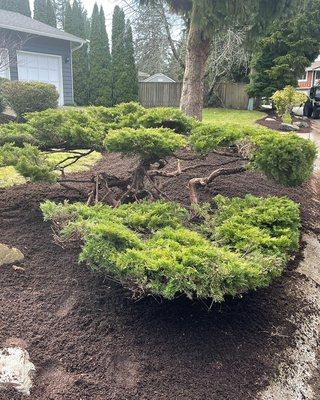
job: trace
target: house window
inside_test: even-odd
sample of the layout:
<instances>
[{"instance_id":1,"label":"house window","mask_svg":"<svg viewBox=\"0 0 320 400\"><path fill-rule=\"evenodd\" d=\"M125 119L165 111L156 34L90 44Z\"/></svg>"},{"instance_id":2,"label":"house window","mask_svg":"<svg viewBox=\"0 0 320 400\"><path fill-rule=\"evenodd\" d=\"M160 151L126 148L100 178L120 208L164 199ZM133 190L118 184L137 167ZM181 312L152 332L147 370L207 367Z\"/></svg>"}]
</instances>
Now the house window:
<instances>
[{"instance_id":1,"label":"house window","mask_svg":"<svg viewBox=\"0 0 320 400\"><path fill-rule=\"evenodd\" d=\"M314 70L314 85L319 85L320 81L319 83L320 79L320 71L316 70L315 72Z\"/></svg>"},{"instance_id":2,"label":"house window","mask_svg":"<svg viewBox=\"0 0 320 400\"><path fill-rule=\"evenodd\" d=\"M307 72L306 70L302 76L301 76L299 80L302 81L306 81L307 79Z\"/></svg>"},{"instance_id":3,"label":"house window","mask_svg":"<svg viewBox=\"0 0 320 400\"><path fill-rule=\"evenodd\" d=\"M10 73L9 58L9 54L7 49L1 48L0 49L0 78L3 78L10 79Z\"/></svg>"}]
</instances>

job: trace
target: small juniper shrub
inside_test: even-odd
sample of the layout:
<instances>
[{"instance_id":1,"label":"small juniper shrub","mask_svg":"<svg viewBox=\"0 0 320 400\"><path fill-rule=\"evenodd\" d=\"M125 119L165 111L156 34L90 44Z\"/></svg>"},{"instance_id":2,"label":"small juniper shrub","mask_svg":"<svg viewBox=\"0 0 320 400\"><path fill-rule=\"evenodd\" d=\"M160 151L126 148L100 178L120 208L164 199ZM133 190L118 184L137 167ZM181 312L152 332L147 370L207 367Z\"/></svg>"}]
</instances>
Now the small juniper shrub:
<instances>
[{"instance_id":1,"label":"small juniper shrub","mask_svg":"<svg viewBox=\"0 0 320 400\"><path fill-rule=\"evenodd\" d=\"M284 134L264 128L245 126L241 127L227 124L221 125L203 124L193 129L190 139L192 147L200 153L205 154L224 146L235 146L242 151L251 163L251 166L263 172L269 177L282 184L288 186L298 186L311 177L314 163L317 153L316 146L313 141L301 138L294 134Z\"/></svg>"},{"instance_id":2,"label":"small juniper shrub","mask_svg":"<svg viewBox=\"0 0 320 400\"><path fill-rule=\"evenodd\" d=\"M183 112L178 109L172 108L152 108L148 110L141 116L140 121L141 125L147 128L160 128L158 127L168 128L173 130L177 133L188 135L194 127L198 124L195 119L186 116Z\"/></svg>"},{"instance_id":3,"label":"small juniper shrub","mask_svg":"<svg viewBox=\"0 0 320 400\"><path fill-rule=\"evenodd\" d=\"M217 302L223 301L227 295L235 296L250 290L268 286L273 279L281 274L291 254L298 249L299 237L299 207L289 199L272 197L265 199L249 196L244 199L229 199L219 196L215 198L216 209L213 209L207 205L196 207L197 223L192 222L189 212L176 203L164 202L145 202L123 205L116 208L100 204L90 207L83 204L58 204L48 201L41 205L45 220L53 220L59 228L61 238L66 241L76 233L80 234L83 244L79 259L88 263L93 269L112 277L131 290L134 296L139 297L151 294L170 299L182 294L192 299L199 298L210 298Z\"/></svg>"},{"instance_id":4,"label":"small juniper shrub","mask_svg":"<svg viewBox=\"0 0 320 400\"><path fill-rule=\"evenodd\" d=\"M34 182L39 181L51 182L52 183L56 181L58 177L53 170L53 166L48 162L44 154L36 147L29 144L25 144L24 147L17 147L9 142L0 147L0 166L13 165L20 174Z\"/></svg>"},{"instance_id":5,"label":"small juniper shrub","mask_svg":"<svg viewBox=\"0 0 320 400\"><path fill-rule=\"evenodd\" d=\"M127 128L115 130L109 132L105 139L104 144L108 152L120 152L134 155L138 155L145 160L156 161L171 155L174 151L184 147L187 143L183 136L176 134L173 130L162 128L155 128L151 129L141 128L137 129Z\"/></svg>"}]
</instances>

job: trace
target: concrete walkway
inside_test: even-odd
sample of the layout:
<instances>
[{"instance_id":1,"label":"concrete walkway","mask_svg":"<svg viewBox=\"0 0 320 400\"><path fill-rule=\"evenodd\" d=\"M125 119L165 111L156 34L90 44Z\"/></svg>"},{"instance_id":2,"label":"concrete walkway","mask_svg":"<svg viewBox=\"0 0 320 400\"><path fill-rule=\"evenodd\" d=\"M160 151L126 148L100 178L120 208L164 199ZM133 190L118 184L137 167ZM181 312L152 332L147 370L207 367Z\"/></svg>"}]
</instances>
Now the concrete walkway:
<instances>
[{"instance_id":1,"label":"concrete walkway","mask_svg":"<svg viewBox=\"0 0 320 400\"><path fill-rule=\"evenodd\" d=\"M298 286L296 281L289 281L285 289L289 298L289 293L294 293L301 298L305 300L305 307L292 316L291 322L298 327L294 336L295 345L284 351L282 355L283 362L281 364L275 377L266 389L259 393L256 400L316 400L320 399L319 387L318 383L320 378L319 353L320 325L320 246L319 235L310 232L303 235L303 242L306 244L303 252L303 259L296 270L295 273L302 277L298 282ZM313 176L310 182L314 195L314 201L320 204L320 120L312 120L312 133L297 133L303 138L312 140L316 143L318 150L318 156L315 163L315 167Z\"/></svg>"}]
</instances>

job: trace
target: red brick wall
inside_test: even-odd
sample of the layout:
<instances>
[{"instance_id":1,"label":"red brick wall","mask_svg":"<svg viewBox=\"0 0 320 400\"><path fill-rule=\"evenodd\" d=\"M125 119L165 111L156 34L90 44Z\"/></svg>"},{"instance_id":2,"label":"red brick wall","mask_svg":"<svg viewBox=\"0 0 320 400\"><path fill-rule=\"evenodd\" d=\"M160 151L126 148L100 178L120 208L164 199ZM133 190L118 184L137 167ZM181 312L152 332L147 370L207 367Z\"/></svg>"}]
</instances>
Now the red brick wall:
<instances>
[{"instance_id":1,"label":"red brick wall","mask_svg":"<svg viewBox=\"0 0 320 400\"><path fill-rule=\"evenodd\" d=\"M298 85L300 89L308 89L312 87L313 81L312 83L313 77L313 71L307 71L307 78L304 82L304 80L300 80L298 81Z\"/></svg>"}]
</instances>

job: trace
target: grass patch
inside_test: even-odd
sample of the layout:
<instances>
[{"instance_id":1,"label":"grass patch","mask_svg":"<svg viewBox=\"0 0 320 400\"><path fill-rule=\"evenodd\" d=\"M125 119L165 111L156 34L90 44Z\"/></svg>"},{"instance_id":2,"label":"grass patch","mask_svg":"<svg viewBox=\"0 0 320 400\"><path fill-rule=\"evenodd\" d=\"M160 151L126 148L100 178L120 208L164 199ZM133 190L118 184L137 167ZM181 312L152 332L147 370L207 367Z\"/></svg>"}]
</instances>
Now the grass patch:
<instances>
[{"instance_id":1,"label":"grass patch","mask_svg":"<svg viewBox=\"0 0 320 400\"><path fill-rule=\"evenodd\" d=\"M65 172L67 173L71 173L87 171L88 170L96 163L101 159L101 154L98 152L93 152L87 156L82 158L75 163L65 168ZM71 154L67 152L56 152L58 153L54 153L48 154L48 160L54 164L57 164L65 159L72 154ZM85 152L88 150L76 150L81 152ZM65 164L69 163L70 161L69 159Z\"/></svg>"},{"instance_id":2,"label":"grass patch","mask_svg":"<svg viewBox=\"0 0 320 400\"><path fill-rule=\"evenodd\" d=\"M14 167L10 166L6 167L0 167L0 188L8 188L12 186L26 183L27 181L23 176L18 173ZM94 152L81 159L73 165L66 167L65 172L68 173L73 173L85 171L89 170L92 166L101 159L101 154L98 152ZM70 153L64 152L58 152L56 153L48 154L48 158L51 163L56 164L63 160L70 155ZM84 152L87 150L78 150Z\"/></svg>"},{"instance_id":3,"label":"grass patch","mask_svg":"<svg viewBox=\"0 0 320 400\"><path fill-rule=\"evenodd\" d=\"M250 125L250 126L254 125L256 121L266 116L266 114L262 112L257 111L237 110L218 108L208 108L203 110L203 122L210 123L210 122L217 123L224 123L244 125Z\"/></svg>"},{"instance_id":4,"label":"grass patch","mask_svg":"<svg viewBox=\"0 0 320 400\"><path fill-rule=\"evenodd\" d=\"M26 179L16 171L14 167L10 166L6 167L0 167L0 188L6 188L10 187L14 185L22 184L26 182Z\"/></svg>"}]
</instances>

